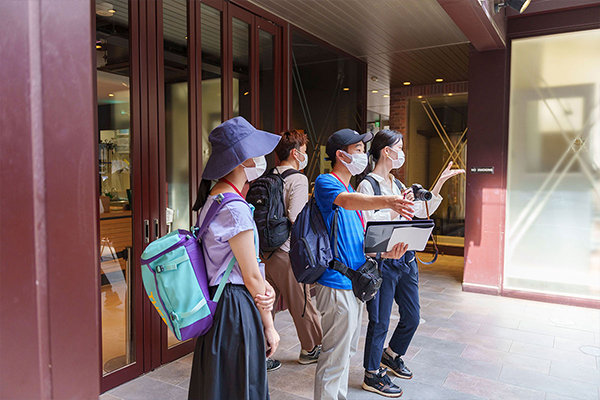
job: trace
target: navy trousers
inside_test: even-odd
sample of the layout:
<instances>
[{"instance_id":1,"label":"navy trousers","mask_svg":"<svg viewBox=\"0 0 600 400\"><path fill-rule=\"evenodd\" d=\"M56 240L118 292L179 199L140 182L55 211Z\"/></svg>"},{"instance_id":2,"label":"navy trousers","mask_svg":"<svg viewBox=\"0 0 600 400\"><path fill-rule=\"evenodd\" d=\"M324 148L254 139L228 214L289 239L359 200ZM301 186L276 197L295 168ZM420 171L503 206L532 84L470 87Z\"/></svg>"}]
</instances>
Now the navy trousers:
<instances>
[{"instance_id":1,"label":"navy trousers","mask_svg":"<svg viewBox=\"0 0 600 400\"><path fill-rule=\"evenodd\" d=\"M409 251L399 260L384 259L379 261L379 265L382 275L383 281L380 289L375 297L367 303L367 308L369 320L365 344L364 369L371 371L379 368L389 325L393 302L395 301L399 308L400 319L389 342L389 347L397 354L404 355L418 327L420 320L420 310L418 286L418 267L414 252Z\"/></svg>"}]
</instances>

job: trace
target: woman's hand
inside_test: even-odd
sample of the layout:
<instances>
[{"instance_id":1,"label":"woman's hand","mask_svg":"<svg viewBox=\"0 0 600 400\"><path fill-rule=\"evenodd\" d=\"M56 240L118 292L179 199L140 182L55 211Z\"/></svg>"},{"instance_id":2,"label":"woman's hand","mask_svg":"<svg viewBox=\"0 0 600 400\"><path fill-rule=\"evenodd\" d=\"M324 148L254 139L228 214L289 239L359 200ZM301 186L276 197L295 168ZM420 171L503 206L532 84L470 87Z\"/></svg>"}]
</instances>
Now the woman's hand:
<instances>
[{"instance_id":1,"label":"woman's hand","mask_svg":"<svg viewBox=\"0 0 600 400\"><path fill-rule=\"evenodd\" d=\"M271 357L275 352L279 344L280 338L278 333L273 326L272 328L265 328L264 332L266 344L266 357Z\"/></svg>"},{"instance_id":2,"label":"woman's hand","mask_svg":"<svg viewBox=\"0 0 600 400\"><path fill-rule=\"evenodd\" d=\"M413 201L415 200L414 194L411 186L403 192L403 195L406 200Z\"/></svg>"},{"instance_id":3,"label":"woman's hand","mask_svg":"<svg viewBox=\"0 0 600 400\"><path fill-rule=\"evenodd\" d=\"M444 170L440 176L439 180L442 184L444 183L451 178L458 175L466 173L464 169L451 169L453 163L451 160L448 165L445 170Z\"/></svg>"},{"instance_id":4,"label":"woman's hand","mask_svg":"<svg viewBox=\"0 0 600 400\"><path fill-rule=\"evenodd\" d=\"M408 247L408 244L404 243L397 243L392 249L391 251L384 253L380 254L382 258L391 259L398 259L402 257L406 252Z\"/></svg>"},{"instance_id":5,"label":"woman's hand","mask_svg":"<svg viewBox=\"0 0 600 400\"><path fill-rule=\"evenodd\" d=\"M257 294L254 298L257 307L264 310L269 312L272 311L276 296L275 297L275 292L271 285L265 279L265 284L266 290L265 294Z\"/></svg>"}]
</instances>

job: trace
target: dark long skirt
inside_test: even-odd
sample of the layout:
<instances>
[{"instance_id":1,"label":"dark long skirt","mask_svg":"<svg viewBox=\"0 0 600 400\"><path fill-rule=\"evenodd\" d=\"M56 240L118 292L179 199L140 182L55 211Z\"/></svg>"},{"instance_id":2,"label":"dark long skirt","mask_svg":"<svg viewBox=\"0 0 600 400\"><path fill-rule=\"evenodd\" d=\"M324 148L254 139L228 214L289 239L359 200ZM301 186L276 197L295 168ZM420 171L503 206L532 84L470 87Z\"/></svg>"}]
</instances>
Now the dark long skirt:
<instances>
[{"instance_id":1,"label":"dark long skirt","mask_svg":"<svg viewBox=\"0 0 600 400\"><path fill-rule=\"evenodd\" d=\"M188 400L269 400L263 325L259 312L250 294L244 286L227 284L218 304L213 325L207 334L197 339L192 368ZM211 297L217 287L211 287Z\"/></svg>"}]
</instances>

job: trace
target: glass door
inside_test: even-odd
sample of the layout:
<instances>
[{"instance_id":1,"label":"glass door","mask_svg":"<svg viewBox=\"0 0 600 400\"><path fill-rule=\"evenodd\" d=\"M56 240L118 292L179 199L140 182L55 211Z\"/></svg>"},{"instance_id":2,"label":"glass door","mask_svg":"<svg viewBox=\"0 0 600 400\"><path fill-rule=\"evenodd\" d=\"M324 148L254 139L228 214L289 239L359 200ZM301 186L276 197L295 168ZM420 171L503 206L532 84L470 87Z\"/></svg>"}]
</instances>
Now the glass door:
<instances>
[{"instance_id":1,"label":"glass door","mask_svg":"<svg viewBox=\"0 0 600 400\"><path fill-rule=\"evenodd\" d=\"M135 129L131 114L137 100L130 95L140 82L132 78L136 56L132 58L132 49L137 47L130 45L132 29L130 22L137 9L134 2L132 8L127 1L116 1L111 4L98 0L96 4L96 35L95 40L97 103L98 174L100 251L99 270L101 284L100 291L102 354L102 386L105 390L142 373L141 355L142 351L141 304L137 261L141 252L141 235L135 232L141 221L139 153L135 146L140 142L140 131Z\"/></svg>"},{"instance_id":2,"label":"glass door","mask_svg":"<svg viewBox=\"0 0 600 400\"><path fill-rule=\"evenodd\" d=\"M158 2L157 13L159 23L158 30L158 58L160 67L158 72L159 116L158 130L159 134L159 158L165 161L160 163L159 178L160 193L153 195L158 195L160 207L158 214L160 219L159 236L174 230L180 229L189 230L191 225L190 200L191 187L190 148L190 98L194 91L190 91L190 45L193 41L190 37L188 20L190 15L187 0L163 0ZM161 358L162 364L191 351L193 343L189 341L181 344L165 324L160 324Z\"/></svg>"}]
</instances>

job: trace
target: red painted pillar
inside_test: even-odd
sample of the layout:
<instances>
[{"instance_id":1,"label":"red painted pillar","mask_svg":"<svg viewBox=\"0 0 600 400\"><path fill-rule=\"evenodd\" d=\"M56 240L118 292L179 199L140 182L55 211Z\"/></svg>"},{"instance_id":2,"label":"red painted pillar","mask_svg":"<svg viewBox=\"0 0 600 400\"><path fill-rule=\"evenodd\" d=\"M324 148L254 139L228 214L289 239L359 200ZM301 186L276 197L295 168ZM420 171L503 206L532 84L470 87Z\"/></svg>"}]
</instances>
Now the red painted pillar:
<instances>
[{"instance_id":1,"label":"red painted pillar","mask_svg":"<svg viewBox=\"0 0 600 400\"><path fill-rule=\"evenodd\" d=\"M92 2L77 0L4 0L0 19L3 31L0 41L3 56L0 65L0 301L0 399L89 399L98 397L100 389L100 349L98 251L98 214L95 118L93 18Z\"/></svg>"},{"instance_id":2,"label":"red painted pillar","mask_svg":"<svg viewBox=\"0 0 600 400\"><path fill-rule=\"evenodd\" d=\"M496 294L500 294L502 287L505 224L507 141L508 134L507 123L507 98L509 90L506 50L479 52L473 49L470 54L469 77L467 183L466 198L465 245L465 263L463 285L463 290ZM494 174L474 173L470 170L476 167L494 167Z\"/></svg>"}]
</instances>

